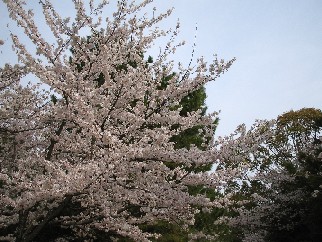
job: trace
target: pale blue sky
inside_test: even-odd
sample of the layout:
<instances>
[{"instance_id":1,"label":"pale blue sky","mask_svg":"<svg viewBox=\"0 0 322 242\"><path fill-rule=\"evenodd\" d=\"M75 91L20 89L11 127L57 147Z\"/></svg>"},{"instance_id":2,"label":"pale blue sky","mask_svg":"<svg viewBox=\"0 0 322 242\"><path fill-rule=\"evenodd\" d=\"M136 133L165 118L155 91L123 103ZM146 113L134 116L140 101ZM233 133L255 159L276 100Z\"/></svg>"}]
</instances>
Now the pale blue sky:
<instances>
[{"instance_id":1,"label":"pale blue sky","mask_svg":"<svg viewBox=\"0 0 322 242\"><path fill-rule=\"evenodd\" d=\"M227 135L234 131L237 124L246 123L248 127L257 119L271 119L282 113L292 109L296 110L305 107L322 108L322 0L206 0L175 0L170 2L175 8L173 18L179 18L182 26L181 37L189 42L191 46L194 40L195 28L195 23L198 23L196 56L203 55L209 60L215 51L218 56L227 59L237 57L236 61L228 72L215 82L207 85L207 103L209 111L221 110L219 127L216 135ZM183 58L190 58L189 47L186 53L182 53Z\"/></svg>"},{"instance_id":2,"label":"pale blue sky","mask_svg":"<svg viewBox=\"0 0 322 242\"><path fill-rule=\"evenodd\" d=\"M322 0L155 0L154 5L163 10L171 6L175 7L172 17L162 24L167 27L175 26L177 17L181 23L181 31L178 40L186 40L187 45L178 51L175 61L190 61L196 22L198 26L195 57L202 55L210 61L213 54L217 53L219 58L229 59L235 57L236 61L228 72L215 82L207 85L207 103L209 112L221 110L220 119L221 119L216 135L227 135L233 131L238 124L246 123L248 127L257 119L271 119L286 111L309 107L322 108ZM7 19L3 2L0 1L0 39L9 32L4 27ZM2 46L1 64L10 59L7 46ZM68 7L63 10L68 13Z\"/></svg>"}]
</instances>

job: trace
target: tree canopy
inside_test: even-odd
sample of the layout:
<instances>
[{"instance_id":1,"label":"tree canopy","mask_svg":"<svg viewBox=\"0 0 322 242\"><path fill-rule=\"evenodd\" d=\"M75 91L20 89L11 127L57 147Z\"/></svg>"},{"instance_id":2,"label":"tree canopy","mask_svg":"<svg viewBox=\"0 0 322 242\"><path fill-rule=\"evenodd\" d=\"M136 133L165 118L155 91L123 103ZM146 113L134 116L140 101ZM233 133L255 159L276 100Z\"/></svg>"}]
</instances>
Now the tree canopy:
<instances>
[{"instance_id":1,"label":"tree canopy","mask_svg":"<svg viewBox=\"0 0 322 242\"><path fill-rule=\"evenodd\" d=\"M276 120L262 122L254 126L243 138L251 138L257 147L245 147L239 154L247 165L245 171L245 175L238 181L231 184L231 188L234 192L234 198L235 202L229 207L238 215L227 222L235 227L242 228L244 240L269 241L320 241L322 237L320 233L322 226L320 203L321 205L322 170L320 154L322 150L321 142L322 118L322 110L311 108L304 108L297 111L290 111L278 116ZM261 138L260 143L255 142L255 137L260 134ZM235 162L231 161L227 166L231 166Z\"/></svg>"}]
</instances>

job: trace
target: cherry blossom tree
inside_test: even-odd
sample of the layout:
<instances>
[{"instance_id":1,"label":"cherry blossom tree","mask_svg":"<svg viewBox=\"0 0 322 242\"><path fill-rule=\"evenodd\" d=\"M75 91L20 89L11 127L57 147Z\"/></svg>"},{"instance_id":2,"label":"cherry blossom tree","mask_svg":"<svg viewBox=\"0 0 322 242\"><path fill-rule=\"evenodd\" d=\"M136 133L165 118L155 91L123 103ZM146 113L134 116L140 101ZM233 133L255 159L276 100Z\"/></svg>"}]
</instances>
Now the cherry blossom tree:
<instances>
[{"instance_id":1,"label":"cherry blossom tree","mask_svg":"<svg viewBox=\"0 0 322 242\"><path fill-rule=\"evenodd\" d=\"M164 31L157 27L158 23L170 15L172 10L158 14L155 8L151 14L143 12L152 5L153 0L135 1L118 1L114 14L103 21L102 10L110 6L106 0L98 4L91 0L86 5L83 1L73 0L76 17L62 17L49 0L39 1L47 25L55 39L47 38L41 31L34 18L34 13L23 0L4 0L11 18L24 32L33 46L26 45L21 36L11 33L12 44L18 59L18 64L7 64L0 69L0 110L1 114L0 131L0 169L0 216L1 240L17 241L36 241L45 238L46 233L56 231L54 238L58 241L73 239L92 241L97 239L97 231L101 231L110 239L114 236L125 236L140 242L159 235L142 231L140 225L153 223L159 219L186 226L194 223L194 216L200 207L207 209L220 206L228 199L212 201L203 194L191 195L188 191L189 185L200 185L220 191L234 174L233 169L211 173L203 171L187 172L186 167L196 167L214 163L218 158L218 152L212 139L216 114L203 115L203 110L189 112L184 116L180 115L180 108L176 108L182 98L199 89L207 82L215 80L231 66L233 60L226 62L216 58L209 64L201 57L187 67L168 59L183 42L176 43L175 38L179 30L179 24L173 29ZM177 149L171 138L196 125L202 125L205 139L201 150L194 146ZM154 62L150 63L142 57L156 39L168 35L169 41ZM174 74L165 88L159 88L162 78ZM92 37L84 42L84 31ZM172 170L166 164L170 162L177 164ZM33 78L27 85L26 78ZM99 78L104 81L97 84Z\"/></svg>"}]
</instances>

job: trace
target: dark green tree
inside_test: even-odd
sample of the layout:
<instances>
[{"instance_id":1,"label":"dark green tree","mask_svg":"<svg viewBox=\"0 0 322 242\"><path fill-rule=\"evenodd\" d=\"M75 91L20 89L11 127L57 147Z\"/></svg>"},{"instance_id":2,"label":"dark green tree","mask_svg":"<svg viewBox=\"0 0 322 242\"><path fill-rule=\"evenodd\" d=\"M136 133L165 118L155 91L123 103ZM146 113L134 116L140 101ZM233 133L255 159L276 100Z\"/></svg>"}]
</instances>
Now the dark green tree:
<instances>
[{"instance_id":1,"label":"dark green tree","mask_svg":"<svg viewBox=\"0 0 322 242\"><path fill-rule=\"evenodd\" d=\"M291 111L279 116L277 120L277 126L275 139L273 140L272 144L276 150L280 150L288 144L293 147L293 159L279 158L285 170L295 178L293 182L282 184L282 190L286 193L295 191L299 191L303 194L298 201L291 201L284 206L290 211L279 219L284 226L282 226L284 229L277 227L273 220L268 231L267 240L270 241L322 241L322 210L320 205L322 204L321 186L322 182L322 170L321 159L318 157L322 150L320 135L322 130L322 114L321 110L312 108L304 108L297 111ZM297 215L294 217L295 225L289 229L285 229L290 222L289 217L293 214ZM292 155L281 152L280 156Z\"/></svg>"},{"instance_id":2,"label":"dark green tree","mask_svg":"<svg viewBox=\"0 0 322 242\"><path fill-rule=\"evenodd\" d=\"M257 127L257 131L265 133L268 129L270 135L264 138L253 153L242 154L249 168L243 181L233 184L230 189L235 193L236 208L242 208L243 213L236 213L241 219L234 220L236 227L242 228L244 235L261 234L265 241L275 242L286 241L321 241L322 218L321 201L322 168L320 156L322 149L321 142L322 120L322 111L314 108L304 108L297 111L290 111L278 116L273 125L265 123ZM237 205L237 201L249 200L244 206ZM255 130L250 130L249 136ZM250 136L254 140L258 137ZM242 217L247 215L247 219Z\"/></svg>"}]
</instances>

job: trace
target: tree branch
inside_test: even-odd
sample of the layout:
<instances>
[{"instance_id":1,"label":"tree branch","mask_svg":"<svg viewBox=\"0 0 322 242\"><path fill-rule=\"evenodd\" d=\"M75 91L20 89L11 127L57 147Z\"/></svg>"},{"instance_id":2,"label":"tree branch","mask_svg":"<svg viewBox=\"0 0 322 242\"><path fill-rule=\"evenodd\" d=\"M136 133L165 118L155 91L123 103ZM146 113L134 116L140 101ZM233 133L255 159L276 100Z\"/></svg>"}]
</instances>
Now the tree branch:
<instances>
[{"instance_id":1,"label":"tree branch","mask_svg":"<svg viewBox=\"0 0 322 242\"><path fill-rule=\"evenodd\" d=\"M50 141L50 145L49 145L47 153L45 158L46 160L50 160L51 159L54 147L54 146L57 142L56 140L52 139ZM62 131L64 126L65 126L66 122L67 121L63 120L58 130L55 132L58 137L60 135Z\"/></svg>"},{"instance_id":2,"label":"tree branch","mask_svg":"<svg viewBox=\"0 0 322 242\"><path fill-rule=\"evenodd\" d=\"M73 195L67 195L61 204L54 210L53 210L47 214L47 215L41 223L27 236L28 235L23 236L23 240L20 240L26 242L30 242L34 240L34 239L48 223L49 222L58 216L69 202L70 202L73 197Z\"/></svg>"}]
</instances>

